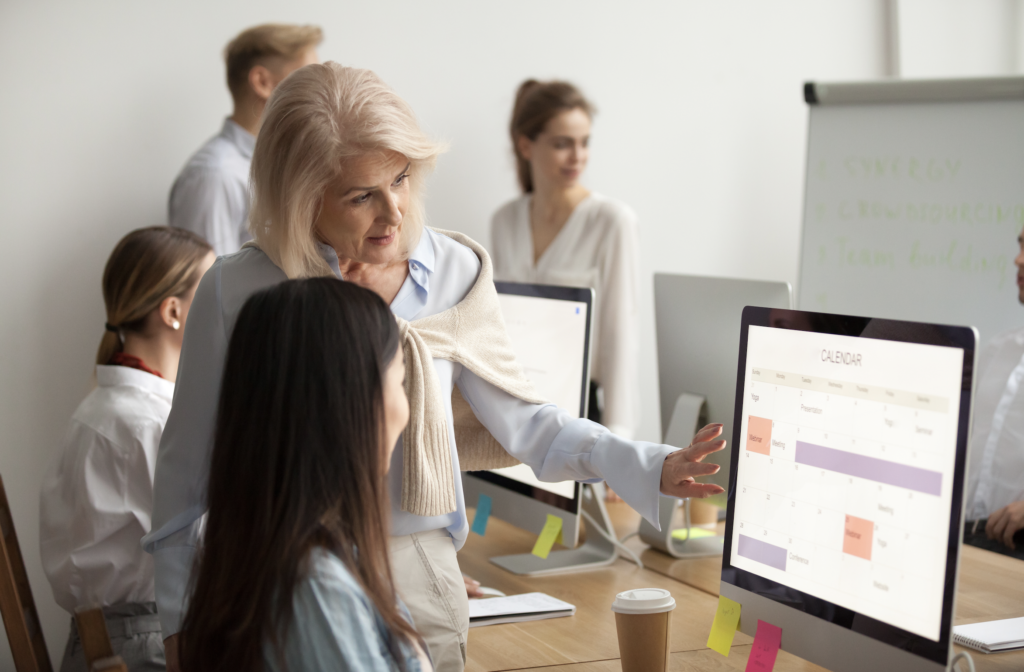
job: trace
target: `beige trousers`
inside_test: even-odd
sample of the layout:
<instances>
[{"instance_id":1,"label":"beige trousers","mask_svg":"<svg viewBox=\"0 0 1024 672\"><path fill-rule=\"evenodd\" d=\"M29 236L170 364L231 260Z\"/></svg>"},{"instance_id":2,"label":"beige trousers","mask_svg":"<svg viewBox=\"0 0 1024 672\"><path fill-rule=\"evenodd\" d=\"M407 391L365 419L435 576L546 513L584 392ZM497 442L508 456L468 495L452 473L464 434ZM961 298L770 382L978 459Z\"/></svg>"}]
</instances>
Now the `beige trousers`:
<instances>
[{"instance_id":1,"label":"beige trousers","mask_svg":"<svg viewBox=\"0 0 1024 672\"><path fill-rule=\"evenodd\" d=\"M416 629L423 637L429 649L436 672L462 672L465 668L469 620L467 594L451 536L444 530L435 530L399 537L392 537L390 541L391 566L399 594L411 612Z\"/></svg>"}]
</instances>

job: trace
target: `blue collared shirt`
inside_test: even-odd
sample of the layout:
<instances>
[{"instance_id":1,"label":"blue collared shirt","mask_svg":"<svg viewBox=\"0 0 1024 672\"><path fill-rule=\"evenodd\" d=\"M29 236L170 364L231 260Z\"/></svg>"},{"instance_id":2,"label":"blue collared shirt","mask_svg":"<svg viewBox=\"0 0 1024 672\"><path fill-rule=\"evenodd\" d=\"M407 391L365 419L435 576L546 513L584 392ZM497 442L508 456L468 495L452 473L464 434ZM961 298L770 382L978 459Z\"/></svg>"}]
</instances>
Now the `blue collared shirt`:
<instances>
[{"instance_id":1,"label":"blue collared shirt","mask_svg":"<svg viewBox=\"0 0 1024 672\"><path fill-rule=\"evenodd\" d=\"M286 279L282 271L259 249L247 248L236 254L219 258L200 283L189 312L172 409L161 441L154 486L153 530L142 542L155 558L157 602L165 639L179 630L188 579L205 504L207 464L212 446L222 371L230 335L241 307L251 294ZM605 479L624 500L657 526L661 472L664 458L675 449L668 446L624 440L596 423L577 418L552 404L529 404L495 387L462 366L443 359L433 359L446 410L456 495L456 511L439 516L423 517L400 510L403 466L401 442L394 452L389 473L393 535L399 536L439 529L446 529L460 549L469 533L451 406L451 391L456 384L478 418L509 454L531 467L540 480L554 482L567 480L588 481ZM394 314L409 321L437 314L458 304L472 288L480 271L480 261L472 250L443 235L427 229L410 255L409 274L391 305ZM320 252L339 278L338 259L332 247L320 245Z\"/></svg>"},{"instance_id":2,"label":"blue collared shirt","mask_svg":"<svg viewBox=\"0 0 1024 672\"><path fill-rule=\"evenodd\" d=\"M316 548L311 553L309 574L296 586L292 596L293 619L282 643L284 658L288 670L328 670L344 672L397 672L400 668L388 645L392 636L375 606L341 560L324 549ZM396 647L401 654L406 672L421 672L424 666L413 645L403 642ZM276 651L268 641L263 652L266 669L272 672L283 672ZM402 615L411 620L405 607L400 602L399 607Z\"/></svg>"},{"instance_id":3,"label":"blue collared shirt","mask_svg":"<svg viewBox=\"0 0 1024 672\"><path fill-rule=\"evenodd\" d=\"M247 228L250 203L249 174L256 137L230 119L226 119L219 134L207 141L188 161L176 179L170 192L168 208L168 222L170 226L187 229L203 237L213 248L217 256L237 252L251 237Z\"/></svg>"}]
</instances>

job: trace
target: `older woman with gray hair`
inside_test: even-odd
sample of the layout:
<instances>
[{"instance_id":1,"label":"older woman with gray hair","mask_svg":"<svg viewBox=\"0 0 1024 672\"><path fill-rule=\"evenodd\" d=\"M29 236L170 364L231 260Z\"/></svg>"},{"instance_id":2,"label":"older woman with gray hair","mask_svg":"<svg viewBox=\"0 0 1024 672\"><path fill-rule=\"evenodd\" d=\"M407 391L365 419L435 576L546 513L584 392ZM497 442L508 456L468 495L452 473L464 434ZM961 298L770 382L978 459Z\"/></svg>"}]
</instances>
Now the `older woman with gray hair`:
<instances>
[{"instance_id":1,"label":"older woman with gray hair","mask_svg":"<svg viewBox=\"0 0 1024 672\"><path fill-rule=\"evenodd\" d=\"M238 253L219 258L200 284L190 312L173 407L163 435L156 470L153 530L143 541L155 559L157 599L165 639L178 633L204 509L208 466L226 348L240 307L252 293L290 278L332 276L373 290L387 301L399 322L405 354L411 421L393 455L390 472L392 556L397 585L439 671L464 669L468 623L468 599L455 555L469 533L459 470L497 468L523 462L543 481L605 480L648 520L657 521L659 493L679 497L704 497L722 491L715 485L695 483L693 477L714 473L719 467L699 462L705 455L724 446L720 426L705 427L687 449L626 440L539 399L516 363L505 330L492 280L492 264L484 248L463 234L424 227L421 186L443 148L422 133L409 106L373 73L328 63L298 69L276 89L266 108L252 163L253 206L249 226L255 240ZM173 669L176 640L170 640L167 655Z\"/></svg>"}]
</instances>

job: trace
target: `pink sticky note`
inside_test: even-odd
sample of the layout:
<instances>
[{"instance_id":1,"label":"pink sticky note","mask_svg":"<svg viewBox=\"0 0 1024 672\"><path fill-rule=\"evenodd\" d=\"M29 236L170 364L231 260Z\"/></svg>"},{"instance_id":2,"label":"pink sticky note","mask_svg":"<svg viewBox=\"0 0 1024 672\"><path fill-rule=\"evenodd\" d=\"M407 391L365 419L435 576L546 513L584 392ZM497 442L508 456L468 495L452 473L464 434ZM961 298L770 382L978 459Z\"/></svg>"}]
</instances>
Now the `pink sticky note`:
<instances>
[{"instance_id":1,"label":"pink sticky note","mask_svg":"<svg viewBox=\"0 0 1024 672\"><path fill-rule=\"evenodd\" d=\"M754 641L746 667L744 672L772 672L781 643L781 628L775 626L759 619Z\"/></svg>"}]
</instances>

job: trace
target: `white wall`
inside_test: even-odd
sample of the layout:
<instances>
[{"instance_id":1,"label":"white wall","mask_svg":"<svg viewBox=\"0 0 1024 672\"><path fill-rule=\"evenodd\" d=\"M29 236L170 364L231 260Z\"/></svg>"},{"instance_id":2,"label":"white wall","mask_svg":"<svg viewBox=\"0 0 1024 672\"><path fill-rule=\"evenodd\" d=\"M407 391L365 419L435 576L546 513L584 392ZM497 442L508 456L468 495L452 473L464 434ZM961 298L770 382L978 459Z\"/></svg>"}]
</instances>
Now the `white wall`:
<instances>
[{"instance_id":1,"label":"white wall","mask_svg":"<svg viewBox=\"0 0 1024 672\"><path fill-rule=\"evenodd\" d=\"M68 626L39 567L37 495L44 468L58 447L68 417L91 385L92 361L104 320L99 284L103 262L116 240L134 227L164 222L167 190L187 156L216 131L229 106L219 56L224 42L247 25L271 20L319 23L327 33L321 56L375 70L409 100L427 128L452 142L428 190L432 224L460 230L487 242L490 212L517 193L505 130L514 88L524 77L564 77L577 83L599 105L587 184L632 205L642 224L642 438L657 440L659 427L650 274L663 271L796 281L806 124L800 84L807 79L866 79L883 75L883 5L882 0L686 2L616 1L418 2L208 2L31 2L8 0L0 5L0 149L0 283L5 289L0 317L0 464L52 657L59 662ZM970 50L963 41L951 44L952 64ZM6 644L0 640L0 669L12 669Z\"/></svg>"},{"instance_id":2,"label":"white wall","mask_svg":"<svg viewBox=\"0 0 1024 672\"><path fill-rule=\"evenodd\" d=\"M1024 54L1020 49L1021 13L1022 3L1018 0L899 0L899 32L901 56L901 77L908 78L991 76L1012 74L1021 70L1021 58Z\"/></svg>"}]
</instances>

